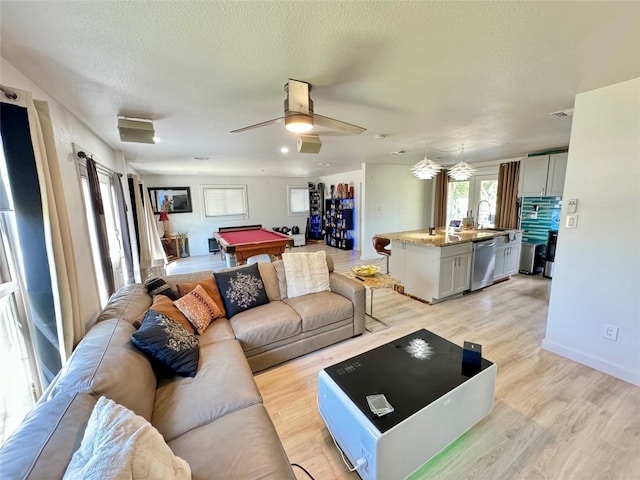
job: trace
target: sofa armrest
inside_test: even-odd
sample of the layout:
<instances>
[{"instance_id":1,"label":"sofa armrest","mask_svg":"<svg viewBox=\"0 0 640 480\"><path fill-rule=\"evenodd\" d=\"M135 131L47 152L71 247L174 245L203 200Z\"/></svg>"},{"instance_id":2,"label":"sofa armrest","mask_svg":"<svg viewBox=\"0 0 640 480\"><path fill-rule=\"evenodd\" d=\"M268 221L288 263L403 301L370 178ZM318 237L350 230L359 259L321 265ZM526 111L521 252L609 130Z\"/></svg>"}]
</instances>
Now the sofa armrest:
<instances>
[{"instance_id":1,"label":"sofa armrest","mask_svg":"<svg viewBox=\"0 0 640 480\"><path fill-rule=\"evenodd\" d=\"M331 271L330 276L330 286L332 291L350 300L354 306L354 335L359 335L364 332L365 320L365 287L360 283L343 275Z\"/></svg>"}]
</instances>

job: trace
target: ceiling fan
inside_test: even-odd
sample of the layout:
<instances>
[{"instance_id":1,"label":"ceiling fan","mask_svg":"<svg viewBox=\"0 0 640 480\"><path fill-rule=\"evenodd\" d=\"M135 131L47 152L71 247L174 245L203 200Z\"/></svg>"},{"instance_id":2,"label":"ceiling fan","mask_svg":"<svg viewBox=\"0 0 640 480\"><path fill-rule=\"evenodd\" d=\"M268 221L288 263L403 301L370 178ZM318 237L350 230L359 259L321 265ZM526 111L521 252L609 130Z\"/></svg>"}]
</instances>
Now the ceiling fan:
<instances>
[{"instance_id":1,"label":"ceiling fan","mask_svg":"<svg viewBox=\"0 0 640 480\"><path fill-rule=\"evenodd\" d=\"M313 108L313 102L309 94L312 88L311 83L290 79L284 87L287 93L287 97L284 102L284 116L242 128L231 131L231 133L237 133L277 123L284 119L286 128L291 131L297 133L305 133L310 131L314 125L341 131L352 134L362 134L366 129L361 127L328 117L314 113Z\"/></svg>"}]
</instances>

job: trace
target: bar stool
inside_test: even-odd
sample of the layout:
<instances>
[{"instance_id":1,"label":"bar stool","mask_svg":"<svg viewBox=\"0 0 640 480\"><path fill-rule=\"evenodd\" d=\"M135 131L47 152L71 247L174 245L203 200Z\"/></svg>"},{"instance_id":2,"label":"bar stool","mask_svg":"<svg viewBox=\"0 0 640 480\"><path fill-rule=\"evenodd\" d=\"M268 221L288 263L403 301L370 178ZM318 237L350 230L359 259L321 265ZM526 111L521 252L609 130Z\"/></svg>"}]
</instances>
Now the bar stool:
<instances>
[{"instance_id":1,"label":"bar stool","mask_svg":"<svg viewBox=\"0 0 640 480\"><path fill-rule=\"evenodd\" d=\"M391 255L391 250L384 248L389 245L391 241L390 239L378 237L375 236L372 238L373 246L377 253L386 257L386 274L389 274L389 258Z\"/></svg>"}]
</instances>

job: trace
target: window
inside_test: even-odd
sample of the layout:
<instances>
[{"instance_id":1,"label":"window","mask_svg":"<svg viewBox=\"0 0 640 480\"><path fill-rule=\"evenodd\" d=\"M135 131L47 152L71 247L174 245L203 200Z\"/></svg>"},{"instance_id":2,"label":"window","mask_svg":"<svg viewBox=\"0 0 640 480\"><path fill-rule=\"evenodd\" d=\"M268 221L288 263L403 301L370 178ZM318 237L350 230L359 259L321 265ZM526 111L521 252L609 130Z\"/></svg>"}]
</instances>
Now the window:
<instances>
[{"instance_id":1,"label":"window","mask_svg":"<svg viewBox=\"0 0 640 480\"><path fill-rule=\"evenodd\" d=\"M477 175L466 181L450 181L448 187L447 214L447 226L452 219L461 219L467 217L467 212L471 211L474 218L474 222L484 228L489 228L494 226L497 201L497 175L491 174L489 175Z\"/></svg>"},{"instance_id":2,"label":"window","mask_svg":"<svg viewBox=\"0 0 640 480\"><path fill-rule=\"evenodd\" d=\"M0 199L0 271L0 444L2 444L19 424L42 392L36 356L31 339L28 306L24 301L24 287L19 279L18 264L21 253L17 238L15 214L11 209L10 196L3 185L8 185L5 162L0 138Z\"/></svg>"},{"instance_id":3,"label":"window","mask_svg":"<svg viewBox=\"0 0 640 480\"><path fill-rule=\"evenodd\" d=\"M480 177L476 177L476 181L478 188L476 189L479 193L479 199L476 207L477 211L475 212L476 223L484 228L494 227L497 201L497 187L498 183L496 178L487 179Z\"/></svg>"},{"instance_id":4,"label":"window","mask_svg":"<svg viewBox=\"0 0 640 480\"><path fill-rule=\"evenodd\" d=\"M118 220L119 216L119 211L113 184L114 177L100 166L98 172L99 186L102 200L107 233L108 250L107 254L111 264L114 286L116 291L123 286L128 275L127 266L124 257L124 248ZM110 296L105 278L104 268L102 264L102 254L98 240L95 217L87 173L86 164L80 164L81 185L85 204L85 209L89 230L89 239L92 251L101 305L105 306Z\"/></svg>"},{"instance_id":5,"label":"window","mask_svg":"<svg viewBox=\"0 0 640 480\"><path fill-rule=\"evenodd\" d=\"M212 185L202 187L204 203L204 213L205 217L225 217L248 218L248 213L247 190L246 185Z\"/></svg>"},{"instance_id":6,"label":"window","mask_svg":"<svg viewBox=\"0 0 640 480\"><path fill-rule=\"evenodd\" d=\"M288 202L289 216L302 215L308 215L309 211L309 192L307 187L302 187L288 186Z\"/></svg>"},{"instance_id":7,"label":"window","mask_svg":"<svg viewBox=\"0 0 640 480\"><path fill-rule=\"evenodd\" d=\"M460 220L466 217L469 209L469 201L470 181L451 181L448 185L447 208L447 220L446 225L449 225L451 219L455 219Z\"/></svg>"}]
</instances>

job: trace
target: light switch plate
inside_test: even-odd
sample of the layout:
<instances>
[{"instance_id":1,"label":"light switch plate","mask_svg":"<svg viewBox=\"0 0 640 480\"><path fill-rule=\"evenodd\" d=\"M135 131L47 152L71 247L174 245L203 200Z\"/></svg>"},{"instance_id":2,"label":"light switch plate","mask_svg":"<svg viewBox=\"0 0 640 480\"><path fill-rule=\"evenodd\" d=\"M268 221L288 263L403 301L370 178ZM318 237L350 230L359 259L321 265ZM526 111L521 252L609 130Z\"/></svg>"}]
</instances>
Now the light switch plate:
<instances>
[{"instance_id":1,"label":"light switch plate","mask_svg":"<svg viewBox=\"0 0 640 480\"><path fill-rule=\"evenodd\" d=\"M578 215L567 215L566 218L565 227L568 229L573 229L577 228Z\"/></svg>"}]
</instances>

